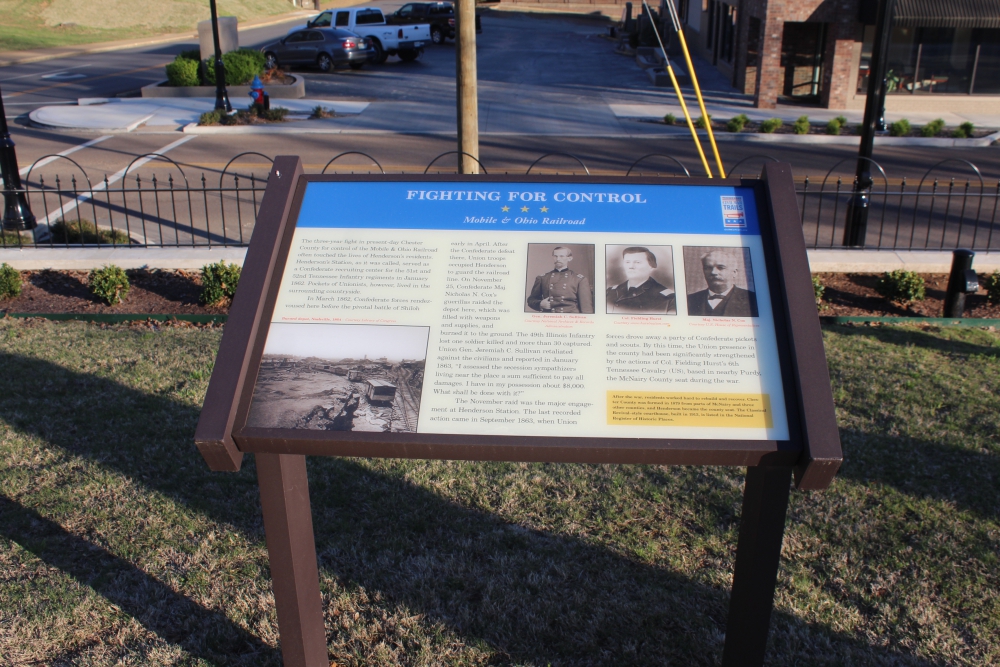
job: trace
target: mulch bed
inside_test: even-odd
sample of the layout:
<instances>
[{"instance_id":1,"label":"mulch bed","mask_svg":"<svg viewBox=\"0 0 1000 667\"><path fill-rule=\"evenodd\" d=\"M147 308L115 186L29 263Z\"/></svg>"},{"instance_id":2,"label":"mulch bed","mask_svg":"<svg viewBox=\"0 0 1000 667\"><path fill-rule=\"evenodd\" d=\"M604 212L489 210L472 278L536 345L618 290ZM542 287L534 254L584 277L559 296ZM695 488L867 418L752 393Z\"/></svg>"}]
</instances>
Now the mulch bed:
<instances>
[{"instance_id":1,"label":"mulch bed","mask_svg":"<svg viewBox=\"0 0 1000 667\"><path fill-rule=\"evenodd\" d=\"M22 294L16 299L0 302L0 313L187 314L225 314L229 308L225 303L206 307L199 303L201 284L199 273L180 270L127 270L132 286L124 303L110 307L92 295L87 289L87 271L22 271L23 281ZM826 273L818 275L825 289L820 316L941 317L948 276L944 274L925 274L926 300L904 307L889 303L875 291L878 274L853 274ZM967 296L966 317L1000 319L1000 304L989 304L985 292Z\"/></svg>"},{"instance_id":2,"label":"mulch bed","mask_svg":"<svg viewBox=\"0 0 1000 667\"><path fill-rule=\"evenodd\" d=\"M895 317L942 317L944 301L948 280L948 274L923 274L926 286L926 298L922 301L912 303L905 307L889 303L874 290L880 274L855 274L823 273L817 274L825 288L820 311L820 316L872 316ZM984 290L976 294L968 295L966 301L965 317L995 319L1000 317L1000 304L989 304ZM981 285L985 276L980 275Z\"/></svg>"},{"instance_id":3,"label":"mulch bed","mask_svg":"<svg viewBox=\"0 0 1000 667\"><path fill-rule=\"evenodd\" d=\"M761 121L748 121L740 134L756 134L761 133ZM860 126L855 124L850 124L842 128L838 136L859 136ZM788 135L795 134L793 127L794 121L784 123L770 134L777 134ZM825 122L821 124L810 124L808 135L828 135ZM730 134L725 124L727 123L713 118L712 126L714 134ZM981 138L991 134L996 130L978 128L973 130L971 138ZM948 126L933 138L952 138L952 132L957 128ZM668 125L663 119L640 118L639 122ZM686 119L678 116L672 126L687 129ZM914 125L909 134L904 135L910 137L922 137L920 132L921 126ZM692 115L694 120L698 119L700 115Z\"/></svg>"},{"instance_id":4,"label":"mulch bed","mask_svg":"<svg viewBox=\"0 0 1000 667\"><path fill-rule=\"evenodd\" d=\"M228 309L226 305L202 306L199 302L201 283L199 273L179 270L150 270L141 269L126 271L132 286L123 304L109 306L89 292L86 271L23 271L22 294L15 299L0 302L0 312L7 313L168 314L225 314Z\"/></svg>"}]
</instances>

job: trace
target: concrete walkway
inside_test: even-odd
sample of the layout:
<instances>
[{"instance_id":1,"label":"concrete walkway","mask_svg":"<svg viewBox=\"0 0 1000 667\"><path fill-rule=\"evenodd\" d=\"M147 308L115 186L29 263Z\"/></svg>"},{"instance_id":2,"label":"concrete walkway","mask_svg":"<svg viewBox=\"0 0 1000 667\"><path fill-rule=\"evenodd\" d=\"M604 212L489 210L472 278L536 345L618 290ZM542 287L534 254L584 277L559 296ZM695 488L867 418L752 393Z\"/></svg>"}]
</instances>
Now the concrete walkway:
<instances>
[{"instance_id":1,"label":"concrete walkway","mask_svg":"<svg viewBox=\"0 0 1000 667\"><path fill-rule=\"evenodd\" d=\"M38 125L51 128L83 130L106 132L131 132L140 126L173 130L198 122L200 115L214 109L215 98L92 98L79 100L77 105L58 105L41 107L29 113L29 118ZM285 108L290 111L289 118L303 120L309 116L315 107L320 106L333 111L338 115L355 115L364 111L370 103L362 101L313 100L309 99L281 99L272 102L272 106ZM248 97L245 104L239 99L230 100L235 108L244 108L250 103Z\"/></svg>"},{"instance_id":2,"label":"concrete walkway","mask_svg":"<svg viewBox=\"0 0 1000 667\"><path fill-rule=\"evenodd\" d=\"M208 264L223 260L243 265L246 248L228 247L180 247L176 248L48 248L0 249L0 262L5 262L19 270L88 270L114 264L125 269L147 268L196 270ZM815 273L878 273L898 269L927 273L947 273L951 268L952 252L883 251L869 250L809 250L810 269ZM973 267L982 274L1000 270L1000 253L977 253Z\"/></svg>"}]
</instances>

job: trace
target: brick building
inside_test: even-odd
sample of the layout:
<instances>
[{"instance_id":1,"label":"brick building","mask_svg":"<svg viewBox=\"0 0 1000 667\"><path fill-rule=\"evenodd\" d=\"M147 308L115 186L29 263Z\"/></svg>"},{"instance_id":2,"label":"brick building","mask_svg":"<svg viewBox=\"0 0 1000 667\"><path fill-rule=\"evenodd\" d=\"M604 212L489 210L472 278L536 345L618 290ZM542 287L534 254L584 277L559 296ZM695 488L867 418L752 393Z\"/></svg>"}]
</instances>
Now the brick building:
<instances>
[{"instance_id":1,"label":"brick building","mask_svg":"<svg viewBox=\"0 0 1000 667\"><path fill-rule=\"evenodd\" d=\"M872 0L676 0L689 46L730 78L736 88L755 97L755 106L772 109L777 103L811 104L838 109L864 107L877 4ZM888 64L887 109L898 111L994 111L1000 100L1000 0L896 0Z\"/></svg>"}]
</instances>

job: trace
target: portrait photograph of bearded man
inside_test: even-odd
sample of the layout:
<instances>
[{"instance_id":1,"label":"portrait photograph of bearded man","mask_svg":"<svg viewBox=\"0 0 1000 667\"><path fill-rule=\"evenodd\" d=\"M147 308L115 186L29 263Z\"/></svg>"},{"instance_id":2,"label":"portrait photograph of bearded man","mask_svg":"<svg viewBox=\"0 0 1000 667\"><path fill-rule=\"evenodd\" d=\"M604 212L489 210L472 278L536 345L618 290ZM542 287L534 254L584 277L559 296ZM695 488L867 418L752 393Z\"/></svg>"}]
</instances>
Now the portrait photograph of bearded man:
<instances>
[{"instance_id":1,"label":"portrait photograph of bearded man","mask_svg":"<svg viewBox=\"0 0 1000 667\"><path fill-rule=\"evenodd\" d=\"M759 317L751 264L750 252L748 248L697 246L685 246L683 250L688 312L689 316L742 317Z\"/></svg>"},{"instance_id":2,"label":"portrait photograph of bearded man","mask_svg":"<svg viewBox=\"0 0 1000 667\"><path fill-rule=\"evenodd\" d=\"M672 250L672 246L646 246L606 245L606 313L611 314L646 314L673 315L677 313Z\"/></svg>"}]
</instances>

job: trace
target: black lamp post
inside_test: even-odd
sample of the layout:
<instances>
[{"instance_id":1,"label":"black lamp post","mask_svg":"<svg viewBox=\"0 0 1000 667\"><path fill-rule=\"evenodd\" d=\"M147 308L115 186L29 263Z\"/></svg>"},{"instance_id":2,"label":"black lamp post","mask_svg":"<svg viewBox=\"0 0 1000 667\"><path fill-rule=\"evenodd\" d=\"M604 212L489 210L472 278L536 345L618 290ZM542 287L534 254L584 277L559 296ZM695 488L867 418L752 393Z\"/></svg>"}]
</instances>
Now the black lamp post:
<instances>
[{"instance_id":1,"label":"black lamp post","mask_svg":"<svg viewBox=\"0 0 1000 667\"><path fill-rule=\"evenodd\" d=\"M878 8L875 33L870 67L866 102L856 175L856 186L848 208L843 240L844 246L863 246L865 242L870 202L870 189L873 183L871 176L871 160L875 133L878 128L884 128L885 77L895 0L881 0Z\"/></svg>"},{"instance_id":2,"label":"black lamp post","mask_svg":"<svg viewBox=\"0 0 1000 667\"><path fill-rule=\"evenodd\" d=\"M215 110L223 110L227 113L231 113L233 110L227 94L225 82L225 70L222 58L218 26L218 18L216 4L216 0L210 0L210 4L215 61L214 66L216 85L216 93Z\"/></svg>"},{"instance_id":3,"label":"black lamp post","mask_svg":"<svg viewBox=\"0 0 1000 667\"><path fill-rule=\"evenodd\" d=\"M5 205L2 225L4 229L15 230L34 229L37 225L36 218L32 213L21 183L15 149L15 145L10 135L2 100L2 92L0 92L0 171L4 188Z\"/></svg>"}]
</instances>

